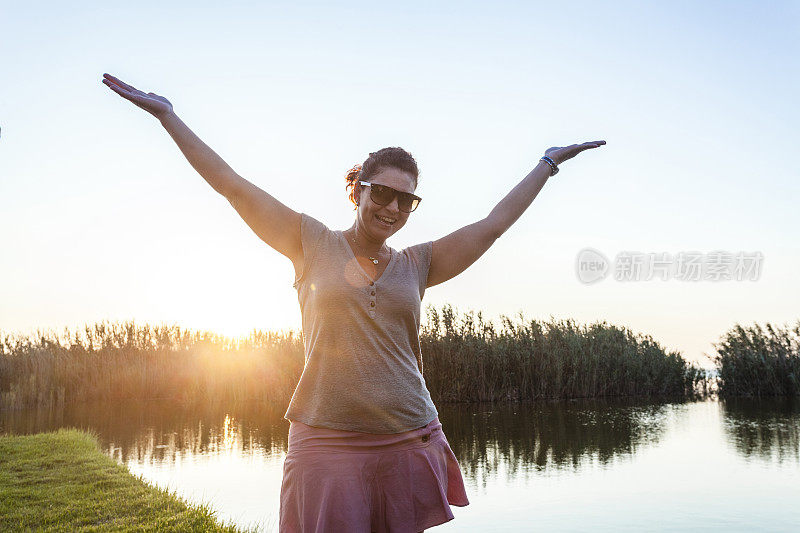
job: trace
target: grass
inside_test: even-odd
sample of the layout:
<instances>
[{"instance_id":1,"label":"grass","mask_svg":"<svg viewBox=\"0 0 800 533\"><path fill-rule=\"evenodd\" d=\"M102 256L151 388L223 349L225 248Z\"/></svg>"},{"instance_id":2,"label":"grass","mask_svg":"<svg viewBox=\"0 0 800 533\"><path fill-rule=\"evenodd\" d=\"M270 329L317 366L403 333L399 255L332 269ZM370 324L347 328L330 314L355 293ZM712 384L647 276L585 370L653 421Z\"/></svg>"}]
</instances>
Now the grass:
<instances>
[{"instance_id":1,"label":"grass","mask_svg":"<svg viewBox=\"0 0 800 533\"><path fill-rule=\"evenodd\" d=\"M149 485L100 451L96 435L73 429L62 429L53 432L22 436L0 436L0 531L36 530L41 531L207 531L234 532L243 531L230 524L221 524L208 506L188 504L174 493Z\"/></svg>"},{"instance_id":2,"label":"grass","mask_svg":"<svg viewBox=\"0 0 800 533\"><path fill-rule=\"evenodd\" d=\"M103 322L86 327L83 331L41 332L24 337L0 333L0 407L21 408L76 400L103 400L156 398L195 402L232 402L252 400L282 406L288 404L304 365L303 337L295 332L252 332L247 338L231 339L208 332L186 331L177 326ZM460 314L447 304L440 309L428 305L421 333L424 375L434 402L470 402L640 395L688 397L708 388L708 378L702 370L686 362L678 352L668 352L651 338L604 322L581 326L572 321L528 321L503 317L499 329L472 311Z\"/></svg>"}]
</instances>

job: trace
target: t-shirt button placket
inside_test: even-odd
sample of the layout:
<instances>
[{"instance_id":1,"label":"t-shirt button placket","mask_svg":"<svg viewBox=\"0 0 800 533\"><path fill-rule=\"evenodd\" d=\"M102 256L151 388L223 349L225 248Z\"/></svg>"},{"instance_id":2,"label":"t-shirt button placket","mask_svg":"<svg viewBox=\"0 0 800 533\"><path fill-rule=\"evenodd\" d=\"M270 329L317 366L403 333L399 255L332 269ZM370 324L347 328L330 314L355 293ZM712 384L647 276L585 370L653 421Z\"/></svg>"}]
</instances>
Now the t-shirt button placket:
<instances>
[{"instance_id":1,"label":"t-shirt button placket","mask_svg":"<svg viewBox=\"0 0 800 533\"><path fill-rule=\"evenodd\" d=\"M376 292L374 288L375 287L372 288L370 292L371 297L369 310L369 314L371 318L375 318L375 308L376 304L375 297ZM372 280L369 285L374 286L374 282Z\"/></svg>"}]
</instances>

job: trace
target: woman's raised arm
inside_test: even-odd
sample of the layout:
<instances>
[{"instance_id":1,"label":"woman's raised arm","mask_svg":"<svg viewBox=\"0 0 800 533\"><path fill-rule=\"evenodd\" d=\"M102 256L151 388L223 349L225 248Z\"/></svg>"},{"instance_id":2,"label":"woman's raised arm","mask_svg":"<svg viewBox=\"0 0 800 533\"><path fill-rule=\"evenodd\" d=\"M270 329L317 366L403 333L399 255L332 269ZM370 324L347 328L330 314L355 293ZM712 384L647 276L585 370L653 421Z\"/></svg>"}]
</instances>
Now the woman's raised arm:
<instances>
[{"instance_id":1,"label":"woman's raised arm","mask_svg":"<svg viewBox=\"0 0 800 533\"><path fill-rule=\"evenodd\" d=\"M541 159L537 166L500 201L486 218L461 228L452 233L433 242L431 262L428 274L427 287L437 285L454 277L464 271L486 252L497 239L517 220L533 201L543 187L551 173L552 167ZM565 147L553 147L545 151L545 155L554 161L556 165L574 157L582 151L604 145L606 141L596 141L579 144L575 144Z\"/></svg>"},{"instance_id":2,"label":"woman's raised arm","mask_svg":"<svg viewBox=\"0 0 800 533\"><path fill-rule=\"evenodd\" d=\"M109 74L104 74L103 82L116 93L158 118L194 169L209 183L213 189L225 197L251 229L267 244L290 259L302 270L302 249L300 237L300 214L285 205L252 183L238 175L226 162L190 130L188 126L175 114L172 104L165 98L154 93L145 93Z\"/></svg>"}]
</instances>

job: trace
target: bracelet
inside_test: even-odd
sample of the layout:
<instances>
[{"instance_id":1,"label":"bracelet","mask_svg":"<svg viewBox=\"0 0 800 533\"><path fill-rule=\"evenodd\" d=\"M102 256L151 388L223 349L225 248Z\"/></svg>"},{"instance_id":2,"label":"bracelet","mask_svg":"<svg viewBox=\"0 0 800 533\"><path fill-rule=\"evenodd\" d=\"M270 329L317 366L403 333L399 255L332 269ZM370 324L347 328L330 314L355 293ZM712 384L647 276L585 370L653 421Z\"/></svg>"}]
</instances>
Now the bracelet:
<instances>
[{"instance_id":1,"label":"bracelet","mask_svg":"<svg viewBox=\"0 0 800 533\"><path fill-rule=\"evenodd\" d=\"M552 159L546 156L543 156L540 160L540 161L544 161L548 163L549 164L551 168L551 172L550 176L552 176L558 173L559 169L558 167Z\"/></svg>"}]
</instances>

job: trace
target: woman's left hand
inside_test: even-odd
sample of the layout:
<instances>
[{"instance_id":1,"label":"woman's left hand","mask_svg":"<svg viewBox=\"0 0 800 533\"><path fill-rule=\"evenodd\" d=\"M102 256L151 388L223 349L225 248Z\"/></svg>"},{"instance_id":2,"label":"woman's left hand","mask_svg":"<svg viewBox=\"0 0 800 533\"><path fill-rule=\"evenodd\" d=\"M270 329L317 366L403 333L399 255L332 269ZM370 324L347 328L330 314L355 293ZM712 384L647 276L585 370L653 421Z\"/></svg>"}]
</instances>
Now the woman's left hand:
<instances>
[{"instance_id":1,"label":"woman's left hand","mask_svg":"<svg viewBox=\"0 0 800 533\"><path fill-rule=\"evenodd\" d=\"M558 165L574 157L583 151L601 146L607 143L603 140L597 141L587 142L580 144L575 144L564 147L551 147L545 151L545 156L550 158Z\"/></svg>"}]
</instances>

